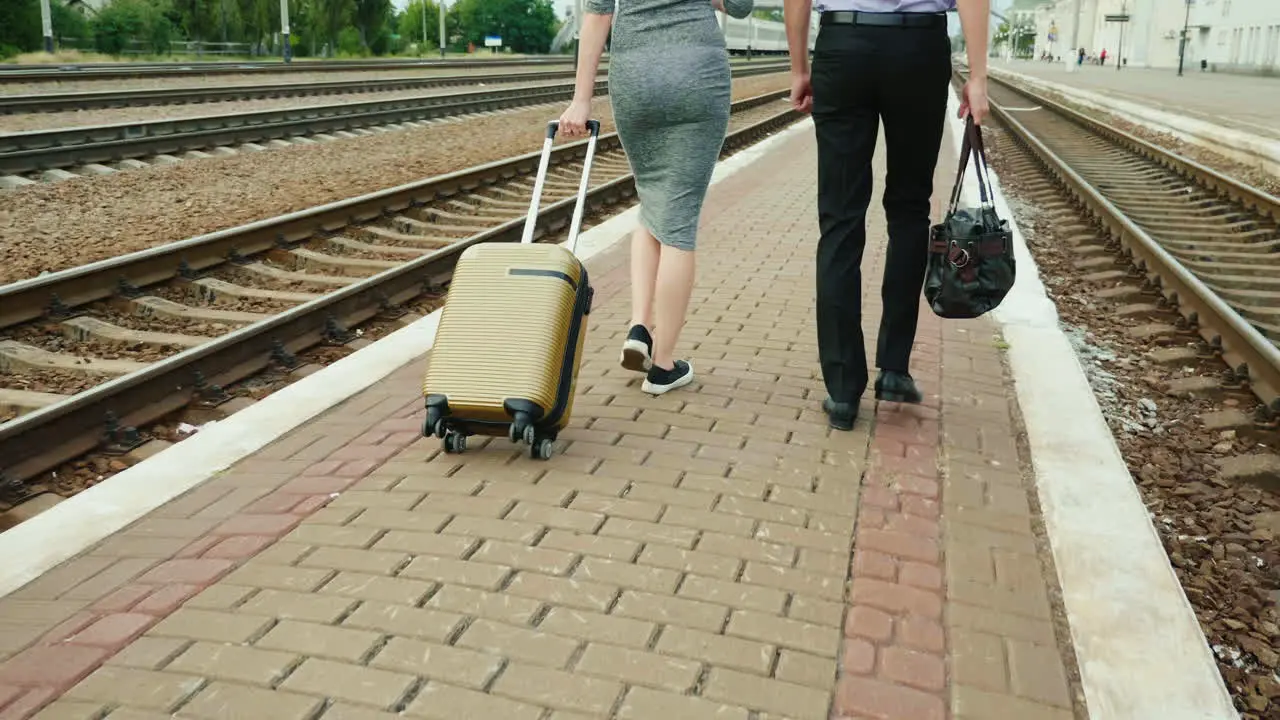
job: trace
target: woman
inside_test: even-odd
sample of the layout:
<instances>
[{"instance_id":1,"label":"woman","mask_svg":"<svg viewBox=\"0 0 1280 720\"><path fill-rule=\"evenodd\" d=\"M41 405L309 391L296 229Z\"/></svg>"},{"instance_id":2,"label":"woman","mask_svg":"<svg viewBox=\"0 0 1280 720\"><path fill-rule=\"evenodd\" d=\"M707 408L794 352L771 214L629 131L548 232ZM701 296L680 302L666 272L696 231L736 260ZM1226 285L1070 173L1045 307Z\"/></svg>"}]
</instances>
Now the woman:
<instances>
[{"instance_id":1,"label":"woman","mask_svg":"<svg viewBox=\"0 0 1280 720\"><path fill-rule=\"evenodd\" d=\"M675 347L684 322L694 280L696 233L703 201L727 130L731 97L729 58L714 11L724 11L738 19L750 14L754 0L619 0L609 65L609 89L615 124L633 173L641 206L640 222L631 239L632 319L620 360L625 369L647 373L641 389L655 396L689 384L694 376L690 362L675 357ZM561 132L570 137L584 134L600 58L613 20L614 0L585 0L586 10L581 27L575 97L560 119Z\"/></svg>"}]
</instances>

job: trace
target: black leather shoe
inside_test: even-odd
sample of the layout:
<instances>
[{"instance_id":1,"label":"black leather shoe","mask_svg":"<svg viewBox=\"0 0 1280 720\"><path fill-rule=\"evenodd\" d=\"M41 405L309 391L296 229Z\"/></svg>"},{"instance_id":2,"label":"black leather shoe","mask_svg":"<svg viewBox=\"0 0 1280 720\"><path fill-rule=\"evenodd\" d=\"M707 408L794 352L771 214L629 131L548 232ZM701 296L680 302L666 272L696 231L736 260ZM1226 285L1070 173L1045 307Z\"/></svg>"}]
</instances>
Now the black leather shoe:
<instances>
[{"instance_id":1,"label":"black leather shoe","mask_svg":"<svg viewBox=\"0 0 1280 720\"><path fill-rule=\"evenodd\" d=\"M882 401L916 404L922 402L922 394L917 387L914 381L908 373L881 370L875 384L875 399Z\"/></svg>"},{"instance_id":2,"label":"black leather shoe","mask_svg":"<svg viewBox=\"0 0 1280 720\"><path fill-rule=\"evenodd\" d=\"M830 427L838 430L851 431L857 418L858 406L853 404L833 401L829 396L823 401L823 410L828 415Z\"/></svg>"}]
</instances>

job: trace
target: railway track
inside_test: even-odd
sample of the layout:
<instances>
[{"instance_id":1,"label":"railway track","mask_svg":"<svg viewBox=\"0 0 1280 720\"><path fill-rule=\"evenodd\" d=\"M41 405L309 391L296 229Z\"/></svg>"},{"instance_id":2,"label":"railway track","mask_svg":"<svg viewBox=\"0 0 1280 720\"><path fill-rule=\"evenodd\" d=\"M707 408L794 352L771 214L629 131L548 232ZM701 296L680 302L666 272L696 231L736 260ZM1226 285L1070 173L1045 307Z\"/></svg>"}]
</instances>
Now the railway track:
<instances>
[{"instance_id":1,"label":"railway track","mask_svg":"<svg viewBox=\"0 0 1280 720\"><path fill-rule=\"evenodd\" d=\"M1081 267L1094 269L1090 280L1117 286L1110 292L1125 295L1124 279L1140 279L1145 295L1134 298L1133 313L1162 309L1176 312L1180 320L1171 327L1156 323L1145 329L1155 335L1174 333L1194 342L1194 348L1171 346L1162 360L1172 364L1189 357L1219 356L1229 368L1218 381L1231 388L1248 388L1261 402L1257 421L1271 426L1280 416L1280 199L1029 91L993 78L990 82L994 115L1014 139L1054 180L1038 185L1048 195L1064 191L1072 204L1057 203L1051 206L1066 218L1078 217L1082 207L1096 227L1081 227L1076 249Z\"/></svg>"},{"instance_id":2,"label":"railway track","mask_svg":"<svg viewBox=\"0 0 1280 720\"><path fill-rule=\"evenodd\" d=\"M395 99L288 108L177 119L67 128L0 135L0 179L11 189L42 180L55 181L81 175L107 174L155 163L176 163L183 152L192 158L266 149L264 145L284 146L392 130L428 121L569 100L573 92L572 81L510 88L478 90ZM733 75L738 78L783 71L784 64L760 64L747 67L734 66ZM596 85L597 94L607 91L607 81L601 78Z\"/></svg>"},{"instance_id":3,"label":"railway track","mask_svg":"<svg viewBox=\"0 0 1280 720\"><path fill-rule=\"evenodd\" d=\"M0 65L0 84L100 79L107 80L237 74L267 75L306 72L368 70L376 71L433 68L455 68L571 65L574 60L570 57L491 60L439 60L397 61L375 60L303 61L297 63L216 61L185 63L103 63L24 65Z\"/></svg>"},{"instance_id":4,"label":"railway track","mask_svg":"<svg viewBox=\"0 0 1280 720\"><path fill-rule=\"evenodd\" d=\"M384 92L477 84L495 84L573 79L574 69L534 69L488 74L408 75L394 78L238 85L209 87L192 87L125 89L55 93L40 93L0 96L0 115L184 104L199 104L232 101ZM786 64L761 60L750 63L751 67L776 65L781 70ZM733 62L746 68L747 62ZM602 72L608 67L602 63Z\"/></svg>"},{"instance_id":5,"label":"railway track","mask_svg":"<svg viewBox=\"0 0 1280 720\"><path fill-rule=\"evenodd\" d=\"M534 153L0 287L0 488L0 511L53 487L52 470L87 453L127 453L144 439L137 430L183 409L234 407L235 385L269 367L285 373L298 367L300 354L321 344L341 346L352 342L361 323L394 323L397 314L417 302L425 312L438 302L459 254L474 243L518 241L539 156ZM736 102L722 152L732 152L796 120L781 90ZM556 148L538 221L543 239L568 224L585 141ZM600 136L588 198L589 211L629 200L635 190L617 134Z\"/></svg>"}]
</instances>

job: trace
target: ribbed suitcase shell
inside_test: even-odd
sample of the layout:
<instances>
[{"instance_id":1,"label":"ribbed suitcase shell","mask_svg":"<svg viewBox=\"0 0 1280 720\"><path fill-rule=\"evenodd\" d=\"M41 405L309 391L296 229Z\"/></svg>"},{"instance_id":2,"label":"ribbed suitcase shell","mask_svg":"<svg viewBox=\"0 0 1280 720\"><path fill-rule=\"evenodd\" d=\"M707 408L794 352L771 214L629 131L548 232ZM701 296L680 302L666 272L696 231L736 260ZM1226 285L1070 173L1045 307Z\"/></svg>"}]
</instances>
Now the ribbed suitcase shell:
<instances>
[{"instance_id":1,"label":"ribbed suitcase shell","mask_svg":"<svg viewBox=\"0 0 1280 720\"><path fill-rule=\"evenodd\" d=\"M536 423L540 430L561 430L570 418L577 374L586 333L585 317L590 299L585 267L569 250L554 244L503 244L478 244L467 249L458 260L427 367L422 390L430 403L433 396L444 396L448 409L447 417L464 423L472 434L505 435L512 420L504 405L508 400L528 400L545 413Z\"/></svg>"}]
</instances>

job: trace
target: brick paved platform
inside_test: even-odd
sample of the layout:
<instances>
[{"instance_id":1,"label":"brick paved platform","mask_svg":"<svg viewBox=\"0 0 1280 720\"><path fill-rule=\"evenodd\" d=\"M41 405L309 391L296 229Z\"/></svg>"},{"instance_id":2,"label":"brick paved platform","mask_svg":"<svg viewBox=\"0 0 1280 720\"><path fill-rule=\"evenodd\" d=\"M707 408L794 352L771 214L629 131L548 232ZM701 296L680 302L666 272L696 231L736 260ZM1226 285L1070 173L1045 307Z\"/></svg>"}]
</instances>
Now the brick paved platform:
<instances>
[{"instance_id":1,"label":"brick paved platform","mask_svg":"<svg viewBox=\"0 0 1280 720\"><path fill-rule=\"evenodd\" d=\"M0 601L0 718L136 720L167 717L371 720L375 718L632 719L1070 719L1074 714L1045 579L1054 575L1038 542L997 333L987 321L943 324L924 313L912 370L928 396L920 407L864 405L853 433L828 432L821 412L813 316L815 151L810 130L712 189L705 216L700 283L684 339L700 375L693 387L654 400L615 362L628 314L624 245L590 261L597 292L573 425L550 462L533 461L503 439L475 445L463 456L443 456L437 439L419 439L421 362L415 363ZM866 322L874 343L883 248L875 239L867 253ZM878 198L871 208L872 238L883 237ZM949 184L950 160L940 164L939 189Z\"/></svg>"}]
</instances>

